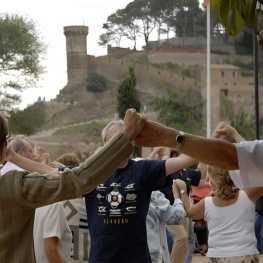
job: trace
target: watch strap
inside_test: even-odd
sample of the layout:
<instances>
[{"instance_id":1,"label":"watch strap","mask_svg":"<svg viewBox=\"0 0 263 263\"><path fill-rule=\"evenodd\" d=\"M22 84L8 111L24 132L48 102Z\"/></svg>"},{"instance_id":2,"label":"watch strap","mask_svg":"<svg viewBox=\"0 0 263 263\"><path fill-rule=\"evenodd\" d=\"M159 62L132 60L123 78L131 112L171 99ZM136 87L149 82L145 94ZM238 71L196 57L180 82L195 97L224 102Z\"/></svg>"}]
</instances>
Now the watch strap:
<instances>
[{"instance_id":1,"label":"watch strap","mask_svg":"<svg viewBox=\"0 0 263 263\"><path fill-rule=\"evenodd\" d=\"M176 145L175 150L179 152L181 148L184 143L185 139L185 133L180 131L176 137Z\"/></svg>"}]
</instances>

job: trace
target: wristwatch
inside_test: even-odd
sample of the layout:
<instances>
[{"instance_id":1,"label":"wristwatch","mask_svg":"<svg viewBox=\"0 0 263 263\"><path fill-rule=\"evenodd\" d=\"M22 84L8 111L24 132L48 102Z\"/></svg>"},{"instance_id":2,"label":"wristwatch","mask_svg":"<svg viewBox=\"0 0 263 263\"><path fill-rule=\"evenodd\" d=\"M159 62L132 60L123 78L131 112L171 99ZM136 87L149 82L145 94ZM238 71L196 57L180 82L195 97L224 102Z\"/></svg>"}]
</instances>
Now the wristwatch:
<instances>
[{"instance_id":1,"label":"wristwatch","mask_svg":"<svg viewBox=\"0 0 263 263\"><path fill-rule=\"evenodd\" d=\"M176 145L175 150L179 152L181 147L182 147L183 144L185 139L185 133L180 131L178 135L176 137Z\"/></svg>"},{"instance_id":2,"label":"wristwatch","mask_svg":"<svg viewBox=\"0 0 263 263\"><path fill-rule=\"evenodd\" d=\"M183 195L181 194L185 194L185 190L180 190L180 194Z\"/></svg>"}]
</instances>

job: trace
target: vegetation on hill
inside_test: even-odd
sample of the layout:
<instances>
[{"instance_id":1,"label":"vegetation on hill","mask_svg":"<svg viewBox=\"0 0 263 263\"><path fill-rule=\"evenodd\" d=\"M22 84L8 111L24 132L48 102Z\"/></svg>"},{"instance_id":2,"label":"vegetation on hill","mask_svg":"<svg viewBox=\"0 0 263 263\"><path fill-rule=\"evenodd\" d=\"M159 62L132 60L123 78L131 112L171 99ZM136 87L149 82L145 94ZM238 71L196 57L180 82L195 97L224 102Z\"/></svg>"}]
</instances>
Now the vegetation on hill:
<instances>
[{"instance_id":1,"label":"vegetation on hill","mask_svg":"<svg viewBox=\"0 0 263 263\"><path fill-rule=\"evenodd\" d=\"M125 114L127 110L127 109L132 108L136 109L138 113L139 112L140 112L141 107L141 103L136 88L136 79L135 72L133 67L129 67L129 75L119 84L117 92L117 110L119 118L124 119Z\"/></svg>"},{"instance_id":2,"label":"vegetation on hill","mask_svg":"<svg viewBox=\"0 0 263 263\"><path fill-rule=\"evenodd\" d=\"M39 100L39 101L21 111L12 111L10 115L11 116L8 121L9 125L10 132L13 134L18 134L31 135L41 130L45 122L45 106L44 102Z\"/></svg>"},{"instance_id":3,"label":"vegetation on hill","mask_svg":"<svg viewBox=\"0 0 263 263\"><path fill-rule=\"evenodd\" d=\"M107 90L108 86L107 84L107 80L103 75L99 74L95 71L91 71L88 73L87 84L87 91L92 92L102 92L106 90Z\"/></svg>"},{"instance_id":4,"label":"vegetation on hill","mask_svg":"<svg viewBox=\"0 0 263 263\"><path fill-rule=\"evenodd\" d=\"M202 113L203 108L205 105L205 101L201 100L200 95L194 93L192 89L182 90L179 91L172 89L169 83L165 82L164 85L166 88L167 95L162 98L157 98L153 99L151 103L156 111L158 111L159 115L158 120L162 123L168 126L190 133L200 135L205 135Z\"/></svg>"}]
</instances>

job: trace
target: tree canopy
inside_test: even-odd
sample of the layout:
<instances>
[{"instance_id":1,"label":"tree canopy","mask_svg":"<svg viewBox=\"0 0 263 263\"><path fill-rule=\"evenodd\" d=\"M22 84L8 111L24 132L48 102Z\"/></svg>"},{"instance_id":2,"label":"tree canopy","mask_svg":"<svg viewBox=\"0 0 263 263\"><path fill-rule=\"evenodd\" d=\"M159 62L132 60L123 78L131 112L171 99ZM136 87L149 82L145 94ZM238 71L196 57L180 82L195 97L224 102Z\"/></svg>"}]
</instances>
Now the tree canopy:
<instances>
[{"instance_id":1,"label":"tree canopy","mask_svg":"<svg viewBox=\"0 0 263 263\"><path fill-rule=\"evenodd\" d=\"M119 85L117 93L117 110L119 117L119 118L123 119L127 110L130 108L133 108L137 110L137 112L140 112L141 104L138 93L136 89L136 79L135 72L133 67L129 67L129 74Z\"/></svg>"},{"instance_id":2,"label":"tree canopy","mask_svg":"<svg viewBox=\"0 0 263 263\"><path fill-rule=\"evenodd\" d=\"M36 24L33 20L26 17L15 14L2 13L4 14L0 14L0 87L0 98L1 110L7 112L11 110L21 102L20 92L28 88L36 87L36 84L44 70L42 63L43 59L45 58L47 47L40 35Z\"/></svg>"},{"instance_id":3,"label":"tree canopy","mask_svg":"<svg viewBox=\"0 0 263 263\"><path fill-rule=\"evenodd\" d=\"M149 42L149 35L156 29L160 40L160 34L166 34L168 39L170 32L174 32L174 36L180 37L199 36L205 36L206 34L205 26L206 22L205 10L199 7L199 0L168 0L164 1L156 0L134 0L128 4L124 9L120 9L107 17L107 22L103 24L104 33L100 35L99 42L100 45L105 46L108 44L115 43L118 47L122 37L126 37L129 39L134 41L134 47L136 47L136 40L138 36L143 35L145 42L145 49L148 50Z\"/></svg>"},{"instance_id":4,"label":"tree canopy","mask_svg":"<svg viewBox=\"0 0 263 263\"><path fill-rule=\"evenodd\" d=\"M166 89L166 95L162 98L154 98L151 103L155 111L159 111L159 121L167 126L171 127L191 133L200 135L204 135L202 112L205 102L201 98L201 97L194 93L192 89L182 90L178 91L172 88L170 84L164 81L164 86Z\"/></svg>"},{"instance_id":5,"label":"tree canopy","mask_svg":"<svg viewBox=\"0 0 263 263\"><path fill-rule=\"evenodd\" d=\"M263 0L246 0L242 1L238 0L211 0L211 7L217 15L220 21L224 26L229 34L235 36L241 29L244 25L248 26L258 33L262 30L262 14L263 6L260 6L263 4Z\"/></svg>"}]
</instances>

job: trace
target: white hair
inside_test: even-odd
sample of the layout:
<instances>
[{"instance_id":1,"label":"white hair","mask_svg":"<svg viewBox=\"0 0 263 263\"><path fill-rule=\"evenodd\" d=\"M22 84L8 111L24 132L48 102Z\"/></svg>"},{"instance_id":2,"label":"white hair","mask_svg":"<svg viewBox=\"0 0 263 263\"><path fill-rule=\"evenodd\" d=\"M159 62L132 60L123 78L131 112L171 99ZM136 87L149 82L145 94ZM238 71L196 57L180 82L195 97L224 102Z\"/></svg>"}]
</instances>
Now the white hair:
<instances>
[{"instance_id":1,"label":"white hair","mask_svg":"<svg viewBox=\"0 0 263 263\"><path fill-rule=\"evenodd\" d=\"M106 139L108 131L110 128L111 127L115 125L118 126L122 126L124 125L124 121L120 119L121 120L112 121L106 125L102 131L102 139L104 144L106 141Z\"/></svg>"}]
</instances>

